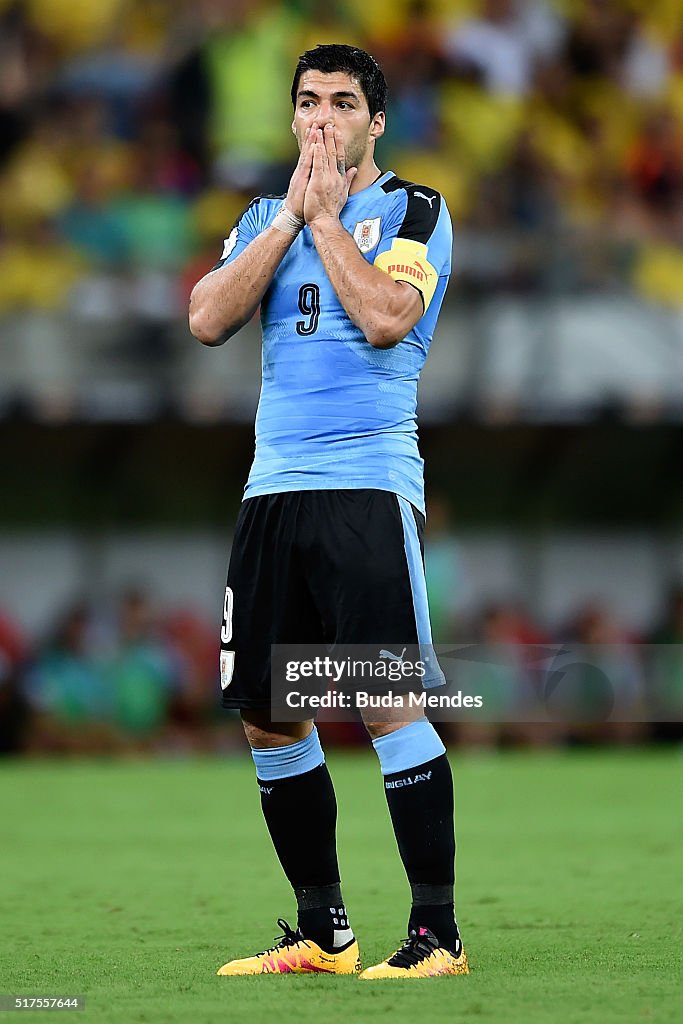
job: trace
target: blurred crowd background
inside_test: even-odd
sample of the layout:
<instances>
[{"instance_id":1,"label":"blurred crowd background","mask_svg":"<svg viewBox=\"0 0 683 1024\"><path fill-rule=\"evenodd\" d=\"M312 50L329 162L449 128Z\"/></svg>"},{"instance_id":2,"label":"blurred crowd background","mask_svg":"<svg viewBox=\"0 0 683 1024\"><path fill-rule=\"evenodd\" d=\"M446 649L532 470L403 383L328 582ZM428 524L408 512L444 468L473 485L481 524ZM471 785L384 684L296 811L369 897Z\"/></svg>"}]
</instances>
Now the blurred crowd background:
<instances>
[{"instance_id":1,"label":"blurred crowd background","mask_svg":"<svg viewBox=\"0 0 683 1024\"><path fill-rule=\"evenodd\" d=\"M674 304L683 301L680 246L683 230L683 15L675 0L378 0L370 4L355 0L144 0L2 0L0 7L0 210L3 222L0 286L0 313L27 306L101 316L107 307L140 315L182 313L191 284L214 262L221 240L235 216L255 193L286 190L293 156L289 88L296 55L316 42L356 41L374 53L385 68L391 95L387 134L379 149L382 162L414 180L433 183L446 196L460 235L460 284L474 289L497 283L529 290L554 272L592 284L622 281L646 298ZM550 268L531 242L568 231L576 244ZM496 241L487 252L483 241L494 231L509 235Z\"/></svg>"},{"instance_id":2,"label":"blurred crowd background","mask_svg":"<svg viewBox=\"0 0 683 1024\"><path fill-rule=\"evenodd\" d=\"M0 403L60 414L134 415L156 401L195 416L211 408L247 417L254 399L253 360L241 352L230 372L216 372L216 361L190 356L183 321L191 285L213 264L235 217L256 193L284 191L294 158L289 91L296 56L315 43L339 40L365 45L384 64L390 88L389 128L377 151L382 166L442 190L456 223L455 283L443 332L458 333L459 359L443 357L427 375L430 403L436 409L463 407L475 396L499 415L562 407L568 415L611 400L646 414L683 407L682 361L683 345L683 18L677 0L285 0L0 0L0 309L5 337Z\"/></svg>"},{"instance_id":3,"label":"blurred crowd background","mask_svg":"<svg viewBox=\"0 0 683 1024\"><path fill-rule=\"evenodd\" d=\"M492 639L533 644L556 640L618 645L626 686L653 690L643 642L677 644L683 639L683 481L680 456L683 415L683 12L677 0L97 0L0 0L0 751L223 749L235 735L217 709L216 638L230 534L252 449L251 426L259 385L258 324L250 324L226 349L202 350L189 336L185 314L191 286L216 262L234 219L256 193L285 191L295 157L289 91L297 54L321 42L347 42L368 48L385 67L390 95L386 134L377 151L381 167L438 188L448 200L455 227L454 274L421 388L422 443L432 495L427 561L436 639ZM536 733L483 728L485 742L534 741ZM660 738L667 731L651 725L619 732L622 739ZM544 738L566 743L591 733L560 725ZM665 686L680 694L680 670L674 665Z\"/></svg>"},{"instance_id":4,"label":"blurred crowd background","mask_svg":"<svg viewBox=\"0 0 683 1024\"><path fill-rule=\"evenodd\" d=\"M179 755L245 750L237 713L219 710L216 625L192 607L162 605L142 588L130 587L95 603L82 599L65 606L38 642L6 614L0 614L0 754L116 754L149 752ZM426 554L435 643L476 644L477 651L455 665L444 659L445 671L465 693L483 696L485 711L437 726L444 736L455 743L489 746L543 746L683 740L683 586L668 594L660 620L643 636L622 627L608 607L597 602L582 604L571 618L552 627L534 617L522 601L511 599L486 602L471 613L461 606L446 567L459 556L456 544L437 537L428 542ZM357 746L367 741L360 719L340 723L335 712L322 712L319 719L328 741Z\"/></svg>"}]
</instances>

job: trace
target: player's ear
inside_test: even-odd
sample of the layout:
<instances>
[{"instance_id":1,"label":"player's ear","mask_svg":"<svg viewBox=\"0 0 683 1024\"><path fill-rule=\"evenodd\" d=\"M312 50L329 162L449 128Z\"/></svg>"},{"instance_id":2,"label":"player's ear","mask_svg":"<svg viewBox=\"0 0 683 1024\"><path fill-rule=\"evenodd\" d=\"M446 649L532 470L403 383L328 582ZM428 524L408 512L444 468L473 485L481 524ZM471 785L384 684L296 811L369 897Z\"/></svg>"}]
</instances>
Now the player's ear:
<instances>
[{"instance_id":1,"label":"player's ear","mask_svg":"<svg viewBox=\"0 0 683 1024\"><path fill-rule=\"evenodd\" d=\"M378 112L373 117L370 124L369 134L371 138L375 140L383 135L385 130L385 112Z\"/></svg>"},{"instance_id":2,"label":"player's ear","mask_svg":"<svg viewBox=\"0 0 683 1024\"><path fill-rule=\"evenodd\" d=\"M295 135L296 135L296 130L295 121L292 121L291 128L292 133Z\"/></svg>"}]
</instances>

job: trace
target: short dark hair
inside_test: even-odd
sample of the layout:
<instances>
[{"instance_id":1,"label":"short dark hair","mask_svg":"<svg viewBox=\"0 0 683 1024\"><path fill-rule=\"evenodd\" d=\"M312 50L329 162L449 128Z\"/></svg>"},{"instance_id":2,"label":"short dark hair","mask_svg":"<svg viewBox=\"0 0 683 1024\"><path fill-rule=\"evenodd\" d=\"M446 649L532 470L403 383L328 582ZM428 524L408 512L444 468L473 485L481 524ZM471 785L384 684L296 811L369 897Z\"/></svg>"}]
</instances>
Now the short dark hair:
<instances>
[{"instance_id":1,"label":"short dark hair","mask_svg":"<svg viewBox=\"0 0 683 1024\"><path fill-rule=\"evenodd\" d=\"M387 84L382 70L376 60L367 52L359 48L343 44L327 44L318 46L300 55L294 74L291 93L292 102L295 108L300 76L307 71L314 70L329 74L337 72L345 73L357 80L367 100L370 116L373 117L376 113L385 111L387 100Z\"/></svg>"}]
</instances>

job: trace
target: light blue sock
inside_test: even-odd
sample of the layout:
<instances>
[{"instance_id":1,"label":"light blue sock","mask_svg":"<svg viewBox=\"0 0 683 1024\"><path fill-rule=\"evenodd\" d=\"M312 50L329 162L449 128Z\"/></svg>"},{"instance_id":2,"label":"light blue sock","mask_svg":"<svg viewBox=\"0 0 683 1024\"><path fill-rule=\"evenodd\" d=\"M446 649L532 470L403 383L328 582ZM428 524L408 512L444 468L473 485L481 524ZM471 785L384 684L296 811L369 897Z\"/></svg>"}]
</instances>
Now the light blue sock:
<instances>
[{"instance_id":1,"label":"light blue sock","mask_svg":"<svg viewBox=\"0 0 683 1024\"><path fill-rule=\"evenodd\" d=\"M317 729L314 725L311 733L304 739L288 745L270 748L250 748L256 768L257 778L264 782L296 776L312 770L325 762L325 757L320 742Z\"/></svg>"},{"instance_id":2,"label":"light blue sock","mask_svg":"<svg viewBox=\"0 0 683 1024\"><path fill-rule=\"evenodd\" d=\"M372 741L379 758L382 775L389 775L415 767L444 754L446 749L433 726L426 718L409 724Z\"/></svg>"}]
</instances>

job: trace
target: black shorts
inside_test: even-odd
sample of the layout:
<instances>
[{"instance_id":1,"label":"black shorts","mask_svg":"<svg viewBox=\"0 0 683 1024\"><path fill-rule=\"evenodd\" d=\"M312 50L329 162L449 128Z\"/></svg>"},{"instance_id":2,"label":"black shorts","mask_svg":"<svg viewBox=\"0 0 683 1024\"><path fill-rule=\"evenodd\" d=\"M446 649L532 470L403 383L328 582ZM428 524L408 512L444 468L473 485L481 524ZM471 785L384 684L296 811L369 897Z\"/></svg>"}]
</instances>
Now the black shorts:
<instances>
[{"instance_id":1,"label":"black shorts","mask_svg":"<svg viewBox=\"0 0 683 1024\"><path fill-rule=\"evenodd\" d=\"M403 498L391 492L373 489L343 489L278 493L248 498L242 503L235 531L227 579L221 634L221 683L224 708L268 709L271 691L271 644L377 644L389 649L431 643L423 559L424 516Z\"/></svg>"}]
</instances>

